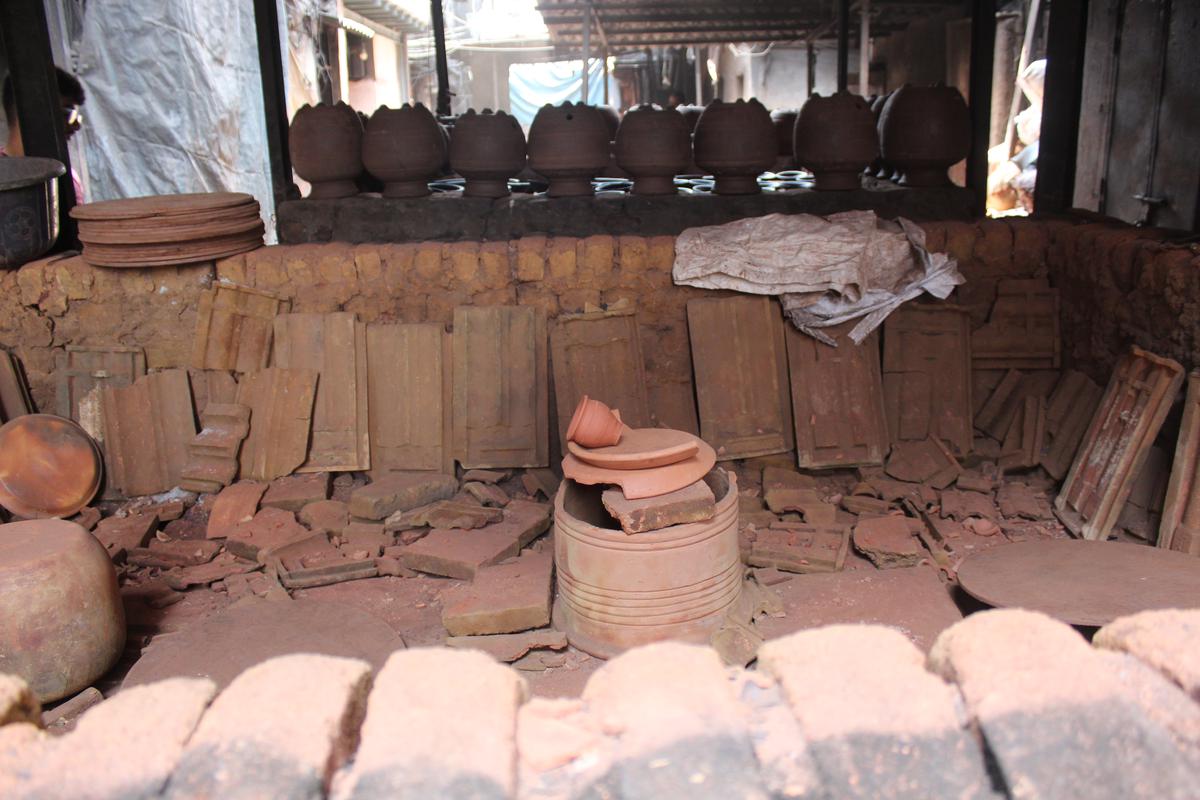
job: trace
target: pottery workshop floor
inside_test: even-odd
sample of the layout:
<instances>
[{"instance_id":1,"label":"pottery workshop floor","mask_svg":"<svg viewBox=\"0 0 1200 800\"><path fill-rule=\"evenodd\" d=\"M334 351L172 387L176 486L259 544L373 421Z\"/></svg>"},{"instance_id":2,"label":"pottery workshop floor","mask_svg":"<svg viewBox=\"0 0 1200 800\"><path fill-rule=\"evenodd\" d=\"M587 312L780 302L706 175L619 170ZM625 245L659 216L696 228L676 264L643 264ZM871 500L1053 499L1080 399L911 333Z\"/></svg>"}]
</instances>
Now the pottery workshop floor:
<instances>
[{"instance_id":1,"label":"pottery workshop floor","mask_svg":"<svg viewBox=\"0 0 1200 800\"><path fill-rule=\"evenodd\" d=\"M831 517L829 529L843 530L846 542L839 563L812 563L813 574L748 567L749 581L776 599L758 603L751 626L764 640L832 623L877 623L895 627L926 651L940 632L981 605L962 592L954 581L955 564L972 553L1011 541L1068 537L1049 511L1053 482L1028 475L1001 480L998 497L1009 495L1004 485L1029 486L1038 502L1035 509L1006 509L1008 518L988 496L991 509L974 509L998 521L989 525L980 517L965 516L966 524L934 514L946 538L937 557L912 533L898 544L864 541L857 548L850 533L872 514L861 505L872 479L887 491L927 493L933 509L960 493L950 486L942 492L888 478L880 469L803 473L791 467L788 455L722 463L738 476L743 551L753 552L754 527L798 525L803 515L789 511L773 514L766 503L787 505L800 484ZM259 571L177 591L163 583L164 568L126 562L120 571L130 633L124 658L97 686L107 696L120 688L178 675L208 675L223 685L251 664L285 652L310 651L359 657L379 666L394 648L443 645L449 637L443 619L444 595L468 582L401 569L398 574L349 580L318 587L287 591ZM560 650L533 647L527 655L511 654L535 696L575 696L603 661L570 647ZM155 539L203 542L213 496L201 496L180 518L165 523ZM520 503L545 499L518 469L494 487ZM328 484L332 502L344 501L367 480L345 475ZM552 533L537 538L528 549L548 553ZM980 478L978 469L968 469L959 477L965 486ZM123 508L145 513L155 509L143 499ZM892 504L892 519L903 519L899 504ZM185 504L167 501L176 510Z\"/></svg>"}]
</instances>

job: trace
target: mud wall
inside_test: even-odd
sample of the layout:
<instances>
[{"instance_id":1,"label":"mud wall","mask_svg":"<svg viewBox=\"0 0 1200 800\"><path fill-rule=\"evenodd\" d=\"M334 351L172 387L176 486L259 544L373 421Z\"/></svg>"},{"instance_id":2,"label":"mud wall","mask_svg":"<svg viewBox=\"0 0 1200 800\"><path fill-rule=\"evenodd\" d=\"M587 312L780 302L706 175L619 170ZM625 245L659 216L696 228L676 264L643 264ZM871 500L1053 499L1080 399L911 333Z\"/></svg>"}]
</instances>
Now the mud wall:
<instances>
[{"instance_id":1,"label":"mud wall","mask_svg":"<svg viewBox=\"0 0 1200 800\"><path fill-rule=\"evenodd\" d=\"M280 293L299 311L353 310L365 321L451 321L454 307L461 304L535 304L553 316L627 298L638 305L652 403L664 424L687 427L692 409L691 369L685 310L687 300L704 292L672 284L673 236L593 236L583 238L532 236L500 242L433 242L390 244L317 244L269 247L212 264L143 270L94 269L75 257L39 261L0 275L0 344L20 356L40 410L55 411L54 354L68 345L144 347L150 369L188 365L199 295L217 279ZM1160 233L1115 224L986 220L925 223L930 249L946 251L958 259L968 281L958 292L977 326L987 318L998 279L1047 275L1061 290L1065 361L1104 381L1116 357L1131 341L1193 367L1200 338L1200 257L1194 248L1163 243Z\"/></svg>"}]
</instances>

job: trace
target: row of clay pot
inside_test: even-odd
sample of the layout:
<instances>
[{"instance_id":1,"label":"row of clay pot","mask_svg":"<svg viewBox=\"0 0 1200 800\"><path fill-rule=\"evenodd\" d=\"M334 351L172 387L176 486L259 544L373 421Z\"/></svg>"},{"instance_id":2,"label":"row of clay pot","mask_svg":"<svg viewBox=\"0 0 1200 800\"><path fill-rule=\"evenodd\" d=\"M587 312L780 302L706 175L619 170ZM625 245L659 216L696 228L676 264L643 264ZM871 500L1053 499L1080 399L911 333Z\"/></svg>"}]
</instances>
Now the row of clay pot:
<instances>
[{"instance_id":1,"label":"row of clay pot","mask_svg":"<svg viewBox=\"0 0 1200 800\"><path fill-rule=\"evenodd\" d=\"M757 194L759 174L783 164L789 148L785 130L791 125L790 153L797 165L813 172L818 190L858 189L863 168L879 168L879 158L909 186L947 185L946 168L965 157L969 144L969 119L963 97L953 88L906 86L871 105L855 94L813 95L799 112L778 111L771 115L757 100L711 103L701 111L693 106L670 111L649 105L636 106L620 118L612 108L569 103L541 108L532 123L528 143L515 119L501 111L470 111L459 117L450 136L423 104L379 108L363 125L362 116L345 104L305 106L296 113L290 129L291 158L297 174L312 184L311 198L334 198L355 195L363 170L383 182L384 197L417 197L431 193L427 183L441 175L446 164L466 179L466 196L501 197L508 193L507 181L528 166L549 180L549 196L592 195L592 179L616 167L634 177L633 194L645 195L674 194L674 176L698 169L714 177L716 194Z\"/></svg>"}]
</instances>

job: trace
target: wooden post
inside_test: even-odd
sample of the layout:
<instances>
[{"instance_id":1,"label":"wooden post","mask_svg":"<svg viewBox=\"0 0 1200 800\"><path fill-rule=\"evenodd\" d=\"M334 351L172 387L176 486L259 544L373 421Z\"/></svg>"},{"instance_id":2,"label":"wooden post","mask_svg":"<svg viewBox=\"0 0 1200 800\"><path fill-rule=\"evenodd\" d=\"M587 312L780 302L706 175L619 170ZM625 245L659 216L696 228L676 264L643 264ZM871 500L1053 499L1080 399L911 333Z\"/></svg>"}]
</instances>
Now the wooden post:
<instances>
[{"instance_id":1,"label":"wooden post","mask_svg":"<svg viewBox=\"0 0 1200 800\"><path fill-rule=\"evenodd\" d=\"M283 67L276 0L254 0L254 10L269 161L271 173L273 197L276 209L286 200L300 198L300 193L293 180L288 140L289 124L285 94L286 76Z\"/></svg>"},{"instance_id":2,"label":"wooden post","mask_svg":"<svg viewBox=\"0 0 1200 800\"><path fill-rule=\"evenodd\" d=\"M435 61L437 80L437 91L436 112L439 117L449 116L451 112L451 99L452 95L449 84L448 68L442 0L431 0L431 19L433 27L435 50Z\"/></svg>"},{"instance_id":3,"label":"wooden post","mask_svg":"<svg viewBox=\"0 0 1200 800\"><path fill-rule=\"evenodd\" d=\"M837 86L840 93L848 90L848 63L850 0L838 0L837 76Z\"/></svg>"},{"instance_id":4,"label":"wooden post","mask_svg":"<svg viewBox=\"0 0 1200 800\"><path fill-rule=\"evenodd\" d=\"M971 142L966 164L966 183L972 194L975 214L982 215L986 210L986 202L988 167L988 154L991 126L991 103L995 37L995 0L974 0L971 33L970 73L969 78L969 109L971 125Z\"/></svg>"},{"instance_id":5,"label":"wooden post","mask_svg":"<svg viewBox=\"0 0 1200 800\"><path fill-rule=\"evenodd\" d=\"M860 0L859 6L860 16L860 43L859 66L859 94L866 99L869 93L870 45L870 0Z\"/></svg>"},{"instance_id":6,"label":"wooden post","mask_svg":"<svg viewBox=\"0 0 1200 800\"><path fill-rule=\"evenodd\" d=\"M1051 6L1047 42L1047 65L1034 205L1036 214L1050 214L1062 212L1071 207L1074 190L1075 162L1077 145L1088 10L1087 0L1056 0Z\"/></svg>"}]
</instances>

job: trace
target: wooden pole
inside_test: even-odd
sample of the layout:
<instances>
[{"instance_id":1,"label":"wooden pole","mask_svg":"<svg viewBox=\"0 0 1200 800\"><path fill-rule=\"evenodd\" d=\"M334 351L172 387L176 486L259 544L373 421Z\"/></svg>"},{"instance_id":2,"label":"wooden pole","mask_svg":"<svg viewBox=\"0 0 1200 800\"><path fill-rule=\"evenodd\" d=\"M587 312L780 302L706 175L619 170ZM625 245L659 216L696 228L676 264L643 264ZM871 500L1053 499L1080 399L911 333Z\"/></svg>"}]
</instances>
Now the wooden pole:
<instances>
[{"instance_id":1,"label":"wooden pole","mask_svg":"<svg viewBox=\"0 0 1200 800\"><path fill-rule=\"evenodd\" d=\"M966 166L966 183L972 193L975 214L985 214L988 170L988 151L990 142L992 81L995 44L995 0L974 0L972 17L969 86L969 109L971 125L971 143Z\"/></svg>"}]
</instances>

